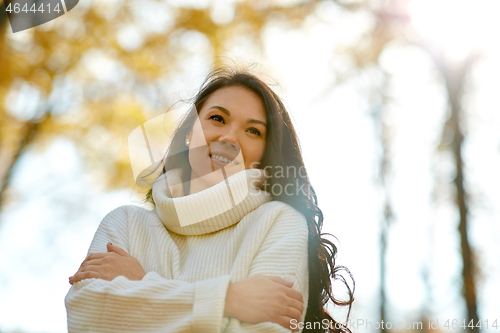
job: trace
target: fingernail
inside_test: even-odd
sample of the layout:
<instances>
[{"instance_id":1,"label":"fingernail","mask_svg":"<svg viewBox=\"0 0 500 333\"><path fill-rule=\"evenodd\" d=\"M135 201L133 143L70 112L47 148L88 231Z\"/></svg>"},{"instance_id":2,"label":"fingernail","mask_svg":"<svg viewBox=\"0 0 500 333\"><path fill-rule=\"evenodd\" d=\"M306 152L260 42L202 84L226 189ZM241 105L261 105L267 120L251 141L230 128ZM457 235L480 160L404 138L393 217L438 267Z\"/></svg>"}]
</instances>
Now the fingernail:
<instances>
[{"instance_id":1,"label":"fingernail","mask_svg":"<svg viewBox=\"0 0 500 333\"><path fill-rule=\"evenodd\" d=\"M295 282L291 281L287 280L289 281L286 281L287 283L292 284Z\"/></svg>"},{"instance_id":2,"label":"fingernail","mask_svg":"<svg viewBox=\"0 0 500 333\"><path fill-rule=\"evenodd\" d=\"M114 245L110 242L108 242L108 245Z\"/></svg>"}]
</instances>

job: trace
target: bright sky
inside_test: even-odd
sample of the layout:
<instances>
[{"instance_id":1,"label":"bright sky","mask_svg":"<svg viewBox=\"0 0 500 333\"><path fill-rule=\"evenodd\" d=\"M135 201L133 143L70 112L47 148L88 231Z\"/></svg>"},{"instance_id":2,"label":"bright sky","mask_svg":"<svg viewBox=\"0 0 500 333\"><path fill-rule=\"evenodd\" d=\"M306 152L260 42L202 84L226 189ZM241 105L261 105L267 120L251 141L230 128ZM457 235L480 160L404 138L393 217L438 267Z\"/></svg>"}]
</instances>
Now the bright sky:
<instances>
[{"instance_id":1,"label":"bright sky","mask_svg":"<svg viewBox=\"0 0 500 333\"><path fill-rule=\"evenodd\" d=\"M334 233L340 241L338 263L348 265L356 280L356 299L351 319L378 320L378 289L379 277L378 240L383 194L378 185L380 141L371 112L376 108L376 101L366 99L366 93L379 78L376 71L371 71L332 90L335 78L332 70L349 66L344 57L335 56L334 47L352 40L371 24L364 15L341 17L334 6L324 6L302 31L271 24L264 32L265 54L263 59L243 41L235 40L227 56L252 62L258 61L280 85L276 90L282 96L293 117L303 149L305 162L325 217L324 232ZM423 302L428 302L432 317L441 323L448 319L462 321L465 316L462 300L457 291L460 286L460 267L457 212L450 202L445 184L452 180L450 156L435 153L446 114L446 103L441 82L429 57L419 49L395 43L385 51L381 59L382 68L393 76L389 83L391 101L387 109L387 122L392 132L392 174L388 180L395 217L390 231L387 262L388 314L392 323L418 321ZM132 189L107 194L84 168L73 145L64 139L55 141L44 153L29 153L23 158L12 185L19 200L3 209L0 232L0 330L8 332L17 329L24 332L66 332L66 317L64 298L70 286L67 280L84 258L98 224L107 212L120 205L137 202ZM464 147L468 187L471 191L471 242L478 254L482 272L479 282L480 317L492 320L500 313L500 303L496 295L500 294L499 244L500 196L500 111L496 88L500 69L497 50L493 49L473 68L471 83L465 99L468 137ZM167 78L164 83L175 88L172 97L187 97L197 88L212 60L200 56L208 45L199 33L190 36L198 47L191 57L193 65L182 69L175 78ZM430 291L422 281L423 269L429 270Z\"/></svg>"}]
</instances>

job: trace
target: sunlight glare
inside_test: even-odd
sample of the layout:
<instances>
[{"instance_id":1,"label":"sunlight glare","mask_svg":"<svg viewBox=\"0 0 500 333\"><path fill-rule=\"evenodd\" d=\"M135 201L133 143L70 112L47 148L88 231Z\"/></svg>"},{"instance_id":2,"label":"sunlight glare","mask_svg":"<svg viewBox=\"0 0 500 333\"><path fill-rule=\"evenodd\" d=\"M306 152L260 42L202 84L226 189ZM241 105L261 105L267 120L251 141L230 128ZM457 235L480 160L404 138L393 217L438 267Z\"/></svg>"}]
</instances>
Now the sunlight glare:
<instances>
[{"instance_id":1,"label":"sunlight glare","mask_svg":"<svg viewBox=\"0 0 500 333\"><path fill-rule=\"evenodd\" d=\"M494 34L499 28L498 20L493 16L500 10L500 2L493 0L481 0L477 1L467 0L412 0L410 4L409 9L413 25L427 42L439 47L445 52L447 58L452 61L462 61L472 52L499 52L499 47L495 40Z\"/></svg>"}]
</instances>

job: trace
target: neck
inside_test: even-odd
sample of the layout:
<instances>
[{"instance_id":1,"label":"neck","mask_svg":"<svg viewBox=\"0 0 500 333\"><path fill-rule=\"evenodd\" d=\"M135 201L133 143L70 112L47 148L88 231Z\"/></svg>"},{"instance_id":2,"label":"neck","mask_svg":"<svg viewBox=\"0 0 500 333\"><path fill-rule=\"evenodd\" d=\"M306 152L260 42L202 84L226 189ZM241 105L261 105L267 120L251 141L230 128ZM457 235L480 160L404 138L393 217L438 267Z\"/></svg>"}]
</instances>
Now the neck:
<instances>
[{"instance_id":1,"label":"neck","mask_svg":"<svg viewBox=\"0 0 500 333\"><path fill-rule=\"evenodd\" d=\"M189 195L200 192L210 187L211 187L225 179L222 169L219 169L214 172L199 177L192 169L191 172L189 191Z\"/></svg>"},{"instance_id":2,"label":"neck","mask_svg":"<svg viewBox=\"0 0 500 333\"><path fill-rule=\"evenodd\" d=\"M237 223L247 214L263 204L271 200L270 194L258 188L265 178L264 170L254 169L243 170L233 175L229 175L225 178L222 170L217 170L220 181L204 178L200 179L194 176L191 190L185 192L192 192L192 195L184 195L183 184L189 183L189 179L183 183L182 176L182 170L178 168L167 171L156 180L153 186L153 197L156 204L155 211L166 227L173 232L186 235L199 235L221 230ZM206 187L215 182L213 186ZM192 176L189 172L187 176Z\"/></svg>"}]
</instances>

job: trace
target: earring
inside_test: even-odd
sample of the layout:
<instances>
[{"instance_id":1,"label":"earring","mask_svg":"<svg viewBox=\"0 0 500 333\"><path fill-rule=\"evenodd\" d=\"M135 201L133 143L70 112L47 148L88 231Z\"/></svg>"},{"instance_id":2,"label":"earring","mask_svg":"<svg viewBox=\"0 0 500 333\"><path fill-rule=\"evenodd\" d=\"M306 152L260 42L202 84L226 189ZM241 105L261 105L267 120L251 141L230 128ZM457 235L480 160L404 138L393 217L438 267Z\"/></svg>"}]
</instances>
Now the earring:
<instances>
[{"instance_id":1,"label":"earring","mask_svg":"<svg viewBox=\"0 0 500 333\"><path fill-rule=\"evenodd\" d=\"M190 141L187 137L185 142L186 146L189 146L190 145Z\"/></svg>"}]
</instances>

